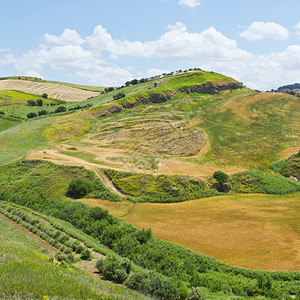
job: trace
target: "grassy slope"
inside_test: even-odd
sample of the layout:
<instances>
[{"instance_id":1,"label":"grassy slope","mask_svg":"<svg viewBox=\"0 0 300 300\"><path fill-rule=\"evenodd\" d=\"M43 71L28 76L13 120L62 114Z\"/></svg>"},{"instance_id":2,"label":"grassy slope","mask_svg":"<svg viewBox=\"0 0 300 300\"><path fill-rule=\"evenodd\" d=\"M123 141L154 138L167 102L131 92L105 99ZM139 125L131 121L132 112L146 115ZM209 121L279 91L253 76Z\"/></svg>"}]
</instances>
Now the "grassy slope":
<instances>
[{"instance_id":1,"label":"grassy slope","mask_svg":"<svg viewBox=\"0 0 300 300\"><path fill-rule=\"evenodd\" d=\"M146 299L146 297L140 296L136 293L119 286L112 293L112 288L111 283L97 280L86 274L82 271L73 267L64 268L53 262L42 247L32 241L30 237L21 232L0 216L0 238L1 242L0 247L0 284L1 288L0 293L0 297L5 297L18 296L23 299L25 297L36 298L40 299L44 297L59 299L73 298L78 299L121 299L117 294L122 294L122 299L135 297L136 298ZM74 234L77 233L73 228Z\"/></svg>"},{"instance_id":2,"label":"grassy slope","mask_svg":"<svg viewBox=\"0 0 300 300\"><path fill-rule=\"evenodd\" d=\"M14 295L25 296L30 296L36 298L40 298L44 296L61 298L78 297L85 299L101 299L106 296L100 294L98 289L98 293L93 289L96 287L94 282L84 274L82 272L60 268L60 267L50 262L47 257L43 254L36 244L23 234L17 230L5 221L0 218L0 224L1 228L0 235L1 239L0 252L0 258L2 263L0 265L0 281L1 287L0 296L10 296Z\"/></svg>"},{"instance_id":3,"label":"grassy slope","mask_svg":"<svg viewBox=\"0 0 300 300\"><path fill-rule=\"evenodd\" d=\"M56 108L48 105L53 104L57 105L66 103L65 101L49 98L45 99L40 96L12 90L0 90L0 111L4 113L7 117L8 116L16 118L27 119L27 114L31 112L35 112L36 113L41 110L46 110L48 113ZM43 107L37 106L27 106L27 100L32 100L36 101L38 99L43 99Z\"/></svg>"},{"instance_id":4,"label":"grassy slope","mask_svg":"<svg viewBox=\"0 0 300 300\"><path fill-rule=\"evenodd\" d=\"M115 201L119 201L118 196L108 191L96 177L93 172L89 171L82 167L66 166L60 166L49 162L33 160L34 161L24 160L10 165L0 166L0 189L4 192L8 192L15 195L32 196L37 196L48 198L65 198L68 187L71 181L79 178L89 183L90 187L90 196L105 199L109 199Z\"/></svg>"},{"instance_id":5,"label":"grassy slope","mask_svg":"<svg viewBox=\"0 0 300 300\"><path fill-rule=\"evenodd\" d=\"M42 149L50 145L49 141L45 138L43 133L46 128L51 125L51 122L53 122L53 118L41 118L41 119L22 122L16 126L10 128L1 132L0 133L0 137L1 141L0 148L1 153L0 160L0 165L5 165L10 163L16 161L20 160L25 154L31 151L38 149Z\"/></svg>"},{"instance_id":6,"label":"grassy slope","mask_svg":"<svg viewBox=\"0 0 300 300\"><path fill-rule=\"evenodd\" d=\"M113 97L118 91L110 92L82 102L82 105L93 103L93 107L88 110L80 110L64 116L43 121L36 121L31 123L34 129L40 123L48 123L47 127L39 126L40 136L46 134L46 139L57 142L80 137L91 132L95 138L99 136L104 139L115 133L117 138L110 138L108 144L115 148L128 149L140 152L132 154L136 158L145 156L162 159L169 153L161 154L158 150L153 148L141 133L147 133L147 123L151 125L157 122L158 128L155 138L163 140L164 136L159 136L163 132L159 129L163 122L170 124L179 124L174 130L174 134L181 127L186 131L191 130L205 130L210 146L209 152L204 155L188 158L180 158L184 161L199 165L231 166L248 167L255 166L266 167L270 162L280 158L280 152L287 148L299 146L300 131L297 122L299 118L299 98L288 95L277 93L257 93L245 88L241 90L223 92L219 95L187 94L177 94L174 98L163 103L142 105L129 109L125 109L120 113L101 118L97 117L105 104L114 103ZM228 80L232 79L219 74L207 72L193 72L160 78L122 89L126 95L125 100L140 94L151 93L198 84L209 81ZM19 129L15 131L18 136L22 134L24 124L20 124ZM177 144L181 140L179 134ZM153 87L156 82L158 87ZM33 150L36 145L32 145Z\"/></svg>"}]
</instances>

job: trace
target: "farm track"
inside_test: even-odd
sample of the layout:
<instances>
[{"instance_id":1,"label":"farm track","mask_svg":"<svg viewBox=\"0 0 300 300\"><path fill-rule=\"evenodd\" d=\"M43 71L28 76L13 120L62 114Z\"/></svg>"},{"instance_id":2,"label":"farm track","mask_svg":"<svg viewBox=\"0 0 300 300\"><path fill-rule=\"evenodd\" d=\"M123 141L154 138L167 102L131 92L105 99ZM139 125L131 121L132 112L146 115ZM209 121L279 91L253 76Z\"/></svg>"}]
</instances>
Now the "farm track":
<instances>
[{"instance_id":1,"label":"farm track","mask_svg":"<svg viewBox=\"0 0 300 300\"><path fill-rule=\"evenodd\" d=\"M37 95L41 95L45 92L51 98L67 101L77 102L85 100L88 98L97 96L99 93L63 85L51 83L42 83L29 81L19 80L13 80L0 80L0 90L15 90Z\"/></svg>"},{"instance_id":2,"label":"farm track","mask_svg":"<svg viewBox=\"0 0 300 300\"><path fill-rule=\"evenodd\" d=\"M123 196L126 194L121 193L114 185L111 180L107 177L103 171L103 170L95 168L94 170L97 176L104 185L112 192L118 195Z\"/></svg>"}]
</instances>

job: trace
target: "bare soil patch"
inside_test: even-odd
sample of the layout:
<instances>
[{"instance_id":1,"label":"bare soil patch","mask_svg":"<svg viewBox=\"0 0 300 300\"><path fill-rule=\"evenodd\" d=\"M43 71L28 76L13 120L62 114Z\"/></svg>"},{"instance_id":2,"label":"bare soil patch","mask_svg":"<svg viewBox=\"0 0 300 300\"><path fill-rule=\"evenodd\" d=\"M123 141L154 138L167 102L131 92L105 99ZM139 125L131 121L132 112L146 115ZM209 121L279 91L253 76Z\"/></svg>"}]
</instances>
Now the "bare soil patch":
<instances>
[{"instance_id":1,"label":"bare soil patch","mask_svg":"<svg viewBox=\"0 0 300 300\"><path fill-rule=\"evenodd\" d=\"M37 95L41 95L44 93L48 94L49 98L53 98L68 101L73 101L75 102L84 100L90 97L95 97L100 93L80 89L58 84L50 83L44 83L36 82L21 80L14 80L11 79L7 80L0 80L0 90L16 90Z\"/></svg>"},{"instance_id":2,"label":"bare soil patch","mask_svg":"<svg viewBox=\"0 0 300 300\"><path fill-rule=\"evenodd\" d=\"M293 147L286 149L283 151L281 153L282 158L285 159L294 154L298 153L300 151L300 147Z\"/></svg>"},{"instance_id":3,"label":"bare soil patch","mask_svg":"<svg viewBox=\"0 0 300 300\"><path fill-rule=\"evenodd\" d=\"M92 204L108 209L112 213L119 216L123 216L125 220L140 228L152 228L155 236L184 246L195 251L214 257L223 262L242 267L267 270L300 270L300 226L299 222L300 212L299 193L287 195L232 195L195 200L181 203L163 204L156 204L142 203L133 205L116 203L109 204L104 201L98 200ZM93 203L89 200L84 203Z\"/></svg>"}]
</instances>

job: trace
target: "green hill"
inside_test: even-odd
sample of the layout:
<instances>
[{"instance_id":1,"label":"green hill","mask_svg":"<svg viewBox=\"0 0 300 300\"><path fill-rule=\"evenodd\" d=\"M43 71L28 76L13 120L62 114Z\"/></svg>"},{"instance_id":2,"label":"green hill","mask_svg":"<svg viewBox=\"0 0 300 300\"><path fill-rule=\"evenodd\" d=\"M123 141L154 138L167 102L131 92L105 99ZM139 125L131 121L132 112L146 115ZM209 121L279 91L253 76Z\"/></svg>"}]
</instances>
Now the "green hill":
<instances>
[{"instance_id":1,"label":"green hill","mask_svg":"<svg viewBox=\"0 0 300 300\"><path fill-rule=\"evenodd\" d=\"M150 230L138 229L98 207L92 208L71 198L88 198L114 201L119 208L138 202L178 202L231 192L238 201L238 193L252 193L285 194L299 191L300 184L286 177L298 177L299 169L298 155L286 158L300 150L300 105L298 97L282 93L263 93L252 90L232 78L217 73L192 69L187 71L128 81L122 87L97 89L92 87L71 85L75 88L98 92L97 96L76 103L46 99L40 106L34 95L9 91L1 93L0 122L0 203L3 213L10 218L13 226L17 222L37 235L50 240L61 253L59 257L65 257L73 246L57 241L52 226L84 244L83 249L106 255L97 262L97 269L103 278L160 299L197 299L201 296L210 299L245 298L249 297L282 299L299 296L299 272L277 272L257 271L230 266L214 259L173 244L155 238ZM80 297L82 288L89 290L87 298L107 297L107 285L102 293L83 273L66 274L74 262L68 257L66 270L60 271L60 267L46 264L38 273L50 272L59 282L61 277L68 277L71 282L65 284L67 292L74 283L74 298ZM62 298L67 297L53 285L53 294L49 284L45 290L36 289L32 296L25 287L31 284L27 283L19 289L10 280L8 289L1 293L4 298L16 295L40 298L44 296ZM24 277L40 262L38 249L34 248L28 255L32 264L27 263L26 253L18 248L27 249L26 243L20 242L19 246L13 245L15 253L20 252L20 268L24 268ZM296 203L290 219L281 219L279 226L292 221L293 234L290 239L300 235L296 227L297 211ZM226 173L227 182L221 184L213 175L218 170ZM11 265L7 263L0 279L4 282L11 273ZM2 80L11 79L38 82L44 81L37 78L9 77ZM40 229L35 216L41 218L48 229ZM165 219L172 216L160 215L161 229ZM23 239L16 231L11 231L11 235ZM230 222L230 218L220 214L217 216ZM7 228L2 238L7 241L8 232ZM127 290L120 288L119 293L126 295ZM265 216L268 226L273 221ZM128 292L129 298L135 295Z\"/></svg>"}]
</instances>

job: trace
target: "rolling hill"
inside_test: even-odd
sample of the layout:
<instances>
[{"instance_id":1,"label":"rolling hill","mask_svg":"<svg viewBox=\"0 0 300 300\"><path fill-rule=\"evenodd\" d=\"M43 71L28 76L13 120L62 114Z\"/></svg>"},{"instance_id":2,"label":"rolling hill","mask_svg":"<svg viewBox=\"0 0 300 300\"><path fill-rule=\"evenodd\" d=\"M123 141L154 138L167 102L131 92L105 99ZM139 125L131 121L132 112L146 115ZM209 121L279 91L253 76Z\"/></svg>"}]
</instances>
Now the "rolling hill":
<instances>
[{"instance_id":1,"label":"rolling hill","mask_svg":"<svg viewBox=\"0 0 300 300\"><path fill-rule=\"evenodd\" d=\"M9 85L9 89L0 93L0 199L8 212L18 210L8 205L22 205L22 211L29 210L64 221L110 249L112 258L106 252L106 259L98 263L98 269L103 277L160 299L194 299L196 293L210 299L227 299L233 297L281 298L300 295L298 284L300 280L299 272L295 272L300 264L298 252L300 234L298 221L300 215L298 200L300 185L296 180L299 172L300 128L300 97L278 92L257 92L228 76L198 69L191 70L167 74L147 79L129 81L119 88L96 88L43 81L37 78L12 77L0 79L0 88ZM226 196L224 187L213 175L216 171L226 172L230 192ZM129 272L124 257L137 265L133 272ZM37 101L43 92L50 96L38 107ZM150 227L156 236L177 244L168 243L153 236ZM103 209L108 209L112 214L123 218L130 223L109 214ZM80 194L76 195L76 186L81 187ZM256 269L281 272L254 271L250 269ZM71 196L70 189L75 189L75 197ZM35 106L29 105L28 100L34 100ZM220 262L208 256L216 257Z\"/></svg>"},{"instance_id":2,"label":"rolling hill","mask_svg":"<svg viewBox=\"0 0 300 300\"><path fill-rule=\"evenodd\" d=\"M76 85L69 84L57 82L52 82L46 81L36 78L15 76L15 77L0 78L0 90L14 90L35 95L41 95L45 93L51 98L67 101L76 102L84 100L88 98L97 96L100 92L91 90L92 87Z\"/></svg>"}]
</instances>

